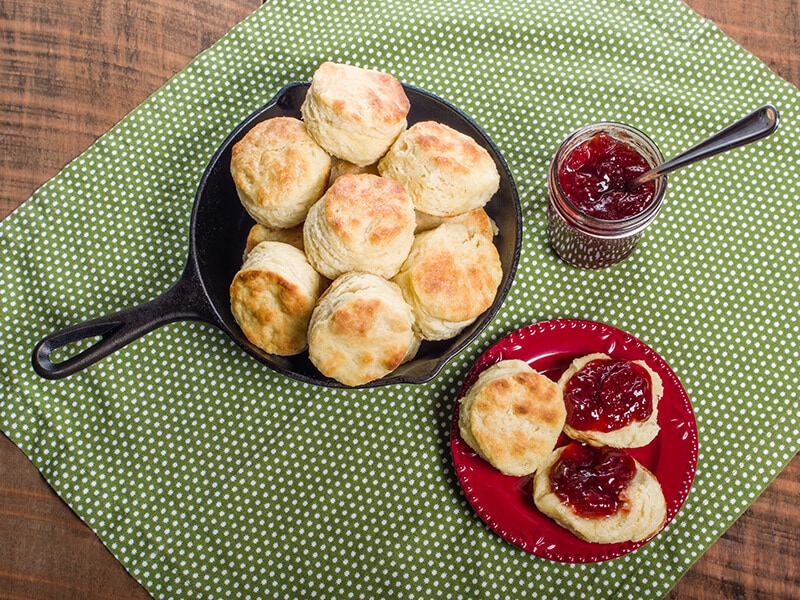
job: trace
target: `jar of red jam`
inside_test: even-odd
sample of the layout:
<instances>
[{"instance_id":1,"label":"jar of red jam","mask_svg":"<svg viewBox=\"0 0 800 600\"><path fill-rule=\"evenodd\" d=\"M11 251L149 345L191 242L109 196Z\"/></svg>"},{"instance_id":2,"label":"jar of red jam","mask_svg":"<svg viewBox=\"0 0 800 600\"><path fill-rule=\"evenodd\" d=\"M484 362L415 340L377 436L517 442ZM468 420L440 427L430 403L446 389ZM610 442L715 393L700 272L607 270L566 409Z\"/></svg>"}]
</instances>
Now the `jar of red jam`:
<instances>
[{"instance_id":1,"label":"jar of red jam","mask_svg":"<svg viewBox=\"0 0 800 600\"><path fill-rule=\"evenodd\" d=\"M661 152L652 140L636 128L621 123L599 122L582 127L569 135L557 150L548 173L548 234L552 248L566 262L581 268L600 269L616 264L631 254L648 225L653 222L661 208L666 190L667 181L664 175L630 190L626 183L664 161Z\"/></svg>"}]
</instances>

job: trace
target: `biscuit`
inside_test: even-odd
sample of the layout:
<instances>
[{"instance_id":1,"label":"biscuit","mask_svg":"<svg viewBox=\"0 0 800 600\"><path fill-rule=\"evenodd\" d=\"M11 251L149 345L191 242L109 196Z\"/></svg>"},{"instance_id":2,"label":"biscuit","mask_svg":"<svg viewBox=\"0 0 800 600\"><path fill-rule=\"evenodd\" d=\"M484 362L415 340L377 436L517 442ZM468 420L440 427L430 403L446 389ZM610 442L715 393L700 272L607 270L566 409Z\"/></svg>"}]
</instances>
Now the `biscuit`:
<instances>
[{"instance_id":1,"label":"biscuit","mask_svg":"<svg viewBox=\"0 0 800 600\"><path fill-rule=\"evenodd\" d=\"M395 275L408 254L414 239L415 216L410 197L402 185L392 180L369 174L341 175L310 210L304 226L304 245L309 261L323 275L331 279L349 271L362 271L390 278Z\"/></svg>"},{"instance_id":2,"label":"biscuit","mask_svg":"<svg viewBox=\"0 0 800 600\"><path fill-rule=\"evenodd\" d=\"M552 489L550 475L567 445L553 451L542 463L534 476L533 497L536 507L544 514L585 541L597 543L620 543L630 541L635 542L648 539L660 531L666 522L666 501L661 487L655 476L637 461L631 457L636 467L635 474L620 494L621 505L613 514L606 516L590 516L579 514Z\"/></svg>"},{"instance_id":3,"label":"biscuit","mask_svg":"<svg viewBox=\"0 0 800 600\"><path fill-rule=\"evenodd\" d=\"M471 234L464 225L457 223L445 223L435 229L418 234L405 261L393 279L402 289L404 298L413 308L415 315L415 330L420 337L426 340L439 340L451 338L473 322L493 304L503 275L502 266L498 251L491 241L481 234Z\"/></svg>"},{"instance_id":4,"label":"biscuit","mask_svg":"<svg viewBox=\"0 0 800 600\"><path fill-rule=\"evenodd\" d=\"M652 401L652 412L646 420L634 420L623 426L614 428L610 426L586 426L585 422L581 422L574 416L575 410L567 389L567 383L588 364L594 361L613 361L607 354L593 353L574 360L558 381L564 397L568 415L564 431L569 437L596 446L609 446L621 448L631 448L645 446L655 438L660 430L658 423L658 404L663 394L663 385L659 375L655 372L642 360L630 361L643 368L649 377L649 384L647 392ZM590 411L595 415L603 416L602 406Z\"/></svg>"},{"instance_id":5,"label":"biscuit","mask_svg":"<svg viewBox=\"0 0 800 600\"><path fill-rule=\"evenodd\" d=\"M300 120L290 117L275 117L257 124L240 140L232 148L230 169L240 201L246 210L256 222L275 228L289 228L300 224L304 219L309 208L323 193L326 187L331 167L331 158L308 134L304 125Z\"/></svg>"},{"instance_id":6,"label":"biscuit","mask_svg":"<svg viewBox=\"0 0 800 600\"><path fill-rule=\"evenodd\" d=\"M473 139L443 124L432 121L423 121L415 124L402 133L377 165L381 175L395 179L407 187L417 210L430 215L443 217L454 216L484 206L499 189L500 175L490 154Z\"/></svg>"},{"instance_id":7,"label":"biscuit","mask_svg":"<svg viewBox=\"0 0 800 600\"><path fill-rule=\"evenodd\" d=\"M502 360L483 371L461 401L458 421L460 434L466 443L479 455L504 474L515 476L523 476L534 472L555 447L564 423L565 411L559 388L553 381L535 371L522 360Z\"/></svg>"},{"instance_id":8,"label":"biscuit","mask_svg":"<svg viewBox=\"0 0 800 600\"><path fill-rule=\"evenodd\" d=\"M321 279L319 275L307 261L304 254L293 246L280 242L264 241L254 248L234 277L230 287L231 307L234 318L249 341L266 352L283 356L295 355L307 347L307 330L313 309L320 293Z\"/></svg>"},{"instance_id":9,"label":"biscuit","mask_svg":"<svg viewBox=\"0 0 800 600\"><path fill-rule=\"evenodd\" d=\"M312 315L308 335L310 360L322 374L350 386L366 384L391 372L404 362L412 358L419 347L419 340L412 334L413 315L396 285L379 276L367 273L349 272L336 279L321 297Z\"/></svg>"},{"instance_id":10,"label":"biscuit","mask_svg":"<svg viewBox=\"0 0 800 600\"><path fill-rule=\"evenodd\" d=\"M325 62L314 72L310 86L301 108L301 113L311 136L331 154L359 166L365 166L375 162L384 155L397 137L406 127L410 103L400 82L390 74L332 62Z\"/></svg>"},{"instance_id":11,"label":"biscuit","mask_svg":"<svg viewBox=\"0 0 800 600\"><path fill-rule=\"evenodd\" d=\"M494 221L489 216L483 208L478 208L454 217L437 217L416 211L416 223L415 234L431 230L446 222L453 222L462 224L467 228L470 233L477 233L491 240L499 233L499 229Z\"/></svg>"},{"instance_id":12,"label":"biscuit","mask_svg":"<svg viewBox=\"0 0 800 600\"><path fill-rule=\"evenodd\" d=\"M378 175L377 163L373 163L365 166L359 166L336 157L332 157L332 166L328 182L328 188L340 176L346 174L358 174L367 173L375 175Z\"/></svg>"},{"instance_id":13,"label":"biscuit","mask_svg":"<svg viewBox=\"0 0 800 600\"><path fill-rule=\"evenodd\" d=\"M252 249L260 243L264 241L274 241L283 242L292 245L300 250L304 250L303 243L303 229L302 224L286 229L280 229L268 227L257 223L252 226L247 236L243 258L246 258Z\"/></svg>"}]
</instances>

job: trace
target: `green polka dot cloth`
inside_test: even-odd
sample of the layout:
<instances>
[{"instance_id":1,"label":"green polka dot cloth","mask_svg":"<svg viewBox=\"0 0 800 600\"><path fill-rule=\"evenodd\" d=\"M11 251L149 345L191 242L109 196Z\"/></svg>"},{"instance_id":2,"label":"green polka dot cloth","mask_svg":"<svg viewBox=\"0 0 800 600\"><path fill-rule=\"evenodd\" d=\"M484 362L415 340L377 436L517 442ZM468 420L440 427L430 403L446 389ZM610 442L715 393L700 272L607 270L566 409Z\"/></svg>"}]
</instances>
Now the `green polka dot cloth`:
<instances>
[{"instance_id":1,"label":"green polka dot cloth","mask_svg":"<svg viewBox=\"0 0 800 600\"><path fill-rule=\"evenodd\" d=\"M797 199L800 192L800 94L679 0L515 1L507 0L366 0L302 2L271 0L168 82L0 224L2 283L2 366L0 425L120 561L156 598L660 598L747 507L798 451L799 249ZM180 322L159 328L79 374L49 382L34 374L29 357L36 342L55 330L149 300L167 290L184 268L194 193L208 161L232 128L289 82L307 80L324 59L388 71L455 104L480 123L504 154L519 188L525 229L520 264L507 300L489 327L427 384L353 390L320 388L281 376L251 358L211 324ZM450 419L459 386L476 357L506 334L529 323L561 317L595 320L625 330L654 348L678 374L695 407L700 446L696 478L686 503L668 527L651 542L623 557L591 564L556 563L521 551L494 534L469 506L454 473L449 445ZM673 173L664 209L631 258L604 271L586 271L567 266L550 251L545 232L546 170L557 145L574 128L598 120L625 121L647 132L670 157L768 101L780 108L783 124L772 137Z\"/></svg>"}]
</instances>

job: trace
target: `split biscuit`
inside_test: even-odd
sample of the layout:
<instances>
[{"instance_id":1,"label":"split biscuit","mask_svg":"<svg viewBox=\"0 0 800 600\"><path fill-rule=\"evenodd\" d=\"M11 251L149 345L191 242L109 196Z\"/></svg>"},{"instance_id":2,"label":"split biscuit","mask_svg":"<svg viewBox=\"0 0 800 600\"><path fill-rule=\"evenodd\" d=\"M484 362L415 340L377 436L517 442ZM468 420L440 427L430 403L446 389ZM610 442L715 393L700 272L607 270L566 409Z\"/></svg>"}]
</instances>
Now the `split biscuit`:
<instances>
[{"instance_id":1,"label":"split biscuit","mask_svg":"<svg viewBox=\"0 0 800 600\"><path fill-rule=\"evenodd\" d=\"M473 322L493 304L503 275L502 264L497 250L492 242L483 235L472 233L461 223L446 223L434 229L417 235L411 248L397 275L393 279L400 287L406 300L413 308L415 315L415 330L422 339L429 340L450 339Z\"/></svg>"},{"instance_id":2,"label":"split biscuit","mask_svg":"<svg viewBox=\"0 0 800 600\"><path fill-rule=\"evenodd\" d=\"M396 138L406 127L410 103L400 82L390 74L349 65L325 61L313 74L311 84L301 108L302 115L311 136L331 154L359 166L365 166L378 161L387 151Z\"/></svg>"},{"instance_id":3,"label":"split biscuit","mask_svg":"<svg viewBox=\"0 0 800 600\"><path fill-rule=\"evenodd\" d=\"M567 445L553 451L541 465L534 476L533 497L536 507L544 514L585 541L604 544L642 541L652 537L662 529L666 521L666 501L660 484L655 476L647 469L634 459L636 470L633 478L620 494L621 506L613 514L606 516L588 516L580 514L558 496L551 486L550 474Z\"/></svg>"},{"instance_id":4,"label":"split biscuit","mask_svg":"<svg viewBox=\"0 0 800 600\"><path fill-rule=\"evenodd\" d=\"M319 199L326 187L331 167L331 157L308 134L301 120L290 117L274 117L257 124L240 140L233 146L230 169L240 201L250 216L257 222L272 228L288 228L296 226L303 221L310 206Z\"/></svg>"},{"instance_id":5,"label":"split biscuit","mask_svg":"<svg viewBox=\"0 0 800 600\"><path fill-rule=\"evenodd\" d=\"M323 275L331 279L350 271L368 272L387 278L394 276L407 256L414 240L415 214L409 195L402 185L392 180L370 174L341 175L310 210L304 226L304 245L309 261Z\"/></svg>"},{"instance_id":6,"label":"split biscuit","mask_svg":"<svg viewBox=\"0 0 800 600\"><path fill-rule=\"evenodd\" d=\"M565 411L559 388L553 381L535 371L524 360L501 360L483 371L461 401L458 420L460 433L465 442L479 455L504 474L515 476L524 476L534 472L555 447L564 423Z\"/></svg>"},{"instance_id":7,"label":"split biscuit","mask_svg":"<svg viewBox=\"0 0 800 600\"><path fill-rule=\"evenodd\" d=\"M350 386L363 385L386 375L414 356L419 346L419 341L413 333L413 315L396 285L381 277L367 273L349 272L336 279L321 297L312 315L308 335L310 360L322 374Z\"/></svg>"},{"instance_id":8,"label":"split biscuit","mask_svg":"<svg viewBox=\"0 0 800 600\"><path fill-rule=\"evenodd\" d=\"M445 217L455 216L484 206L499 189L500 175L490 154L472 138L436 121L423 121L415 124L402 133L378 164L380 174L394 179L406 186L418 211L434 216Z\"/></svg>"},{"instance_id":9,"label":"split biscuit","mask_svg":"<svg viewBox=\"0 0 800 600\"><path fill-rule=\"evenodd\" d=\"M241 268L234 277L230 287L231 307L234 318L249 341L266 352L283 356L295 355L307 347L307 331L312 312L320 293L322 279L307 261L304 254L293 246L279 242L265 241L256 246L248 255Z\"/></svg>"},{"instance_id":10,"label":"split biscuit","mask_svg":"<svg viewBox=\"0 0 800 600\"><path fill-rule=\"evenodd\" d=\"M608 446L620 448L632 448L646 446L658 435L660 428L658 421L658 405L664 391L660 376L648 366L646 362L641 360L630 361L643 368L649 377L648 391L652 402L652 412L646 420L633 420L628 424L608 431L598 428L579 428L570 423L570 415L572 410L570 395L567 391L567 383L588 364L594 361L613 361L611 357L602 353L593 353L575 359L559 379L558 384L562 391L568 411L568 418L564 428L565 434L571 438L595 446ZM602 416L602 406L593 411Z\"/></svg>"}]
</instances>

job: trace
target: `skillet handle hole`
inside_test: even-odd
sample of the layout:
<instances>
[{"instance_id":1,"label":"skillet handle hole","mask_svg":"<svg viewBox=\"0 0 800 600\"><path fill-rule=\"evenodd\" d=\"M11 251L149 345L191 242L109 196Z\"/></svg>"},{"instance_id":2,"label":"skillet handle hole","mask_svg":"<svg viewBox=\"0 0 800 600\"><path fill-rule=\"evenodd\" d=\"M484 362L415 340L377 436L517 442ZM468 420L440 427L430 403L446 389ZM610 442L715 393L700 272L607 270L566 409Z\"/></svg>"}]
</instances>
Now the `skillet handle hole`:
<instances>
[{"instance_id":1,"label":"skillet handle hole","mask_svg":"<svg viewBox=\"0 0 800 600\"><path fill-rule=\"evenodd\" d=\"M84 368L97 360L98 356L105 353L104 347L107 342L111 338L123 327L124 323L120 321L99 320L75 325L50 335L41 340L35 347L32 359L34 368L40 376L50 379L56 379L64 377Z\"/></svg>"},{"instance_id":2,"label":"skillet handle hole","mask_svg":"<svg viewBox=\"0 0 800 600\"><path fill-rule=\"evenodd\" d=\"M57 365L67 361L79 355L101 341L104 337L97 335L92 337L84 338L62 346L53 348L48 359L55 365Z\"/></svg>"}]
</instances>

